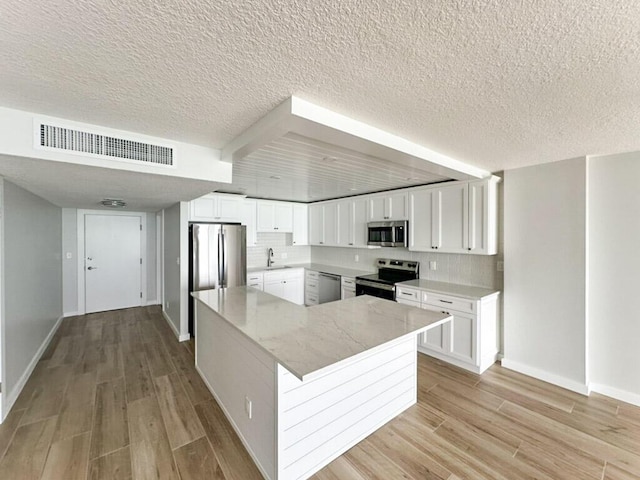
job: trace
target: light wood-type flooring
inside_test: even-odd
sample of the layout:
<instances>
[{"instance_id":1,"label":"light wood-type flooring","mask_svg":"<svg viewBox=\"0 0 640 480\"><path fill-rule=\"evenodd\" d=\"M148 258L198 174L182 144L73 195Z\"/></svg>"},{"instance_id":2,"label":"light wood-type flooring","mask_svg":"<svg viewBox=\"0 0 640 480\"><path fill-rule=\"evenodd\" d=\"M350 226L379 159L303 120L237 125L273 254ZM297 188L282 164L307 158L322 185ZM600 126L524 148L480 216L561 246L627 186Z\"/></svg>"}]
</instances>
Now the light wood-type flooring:
<instances>
[{"instance_id":1,"label":"light wood-type flooring","mask_svg":"<svg viewBox=\"0 0 640 480\"><path fill-rule=\"evenodd\" d=\"M5 422L0 427L0 479L209 479L248 480L262 478L194 368L190 342L179 344L156 306L81 316L65 319ZM480 377L420 355L418 403L313 476L315 480L410 479L572 479L623 480L640 479L640 409L596 394L588 398L506 370L496 364Z\"/></svg>"}]
</instances>

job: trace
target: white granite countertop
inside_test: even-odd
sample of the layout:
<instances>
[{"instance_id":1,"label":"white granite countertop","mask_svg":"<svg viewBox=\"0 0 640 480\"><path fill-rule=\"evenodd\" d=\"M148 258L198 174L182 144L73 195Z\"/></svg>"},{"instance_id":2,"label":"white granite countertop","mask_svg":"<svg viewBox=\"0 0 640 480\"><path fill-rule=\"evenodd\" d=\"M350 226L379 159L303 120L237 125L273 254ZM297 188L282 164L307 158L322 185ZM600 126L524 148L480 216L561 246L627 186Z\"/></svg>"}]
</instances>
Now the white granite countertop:
<instances>
[{"instance_id":1,"label":"white granite countertop","mask_svg":"<svg viewBox=\"0 0 640 480\"><path fill-rule=\"evenodd\" d=\"M375 269L365 270L358 270L337 266L312 263L306 263L304 264L287 264L286 267L291 268L302 268L309 270L349 277L353 277L375 273ZM274 271L269 269L266 267L249 267L246 272L251 273L261 271ZM281 267L285 265L274 264L274 267ZM274 270L278 271L277 268Z\"/></svg>"},{"instance_id":2,"label":"white granite countertop","mask_svg":"<svg viewBox=\"0 0 640 480\"><path fill-rule=\"evenodd\" d=\"M424 331L448 321L451 317L441 313L408 306L366 295L309 307L300 306L250 287L234 287L230 288L192 292L193 296L211 309L269 354L280 364L302 381L315 376L323 370L388 342Z\"/></svg>"},{"instance_id":3,"label":"white granite countertop","mask_svg":"<svg viewBox=\"0 0 640 480\"><path fill-rule=\"evenodd\" d=\"M396 285L416 288L446 295L476 299L477 300L499 293L498 290L486 288L442 282L432 281L421 279L398 282Z\"/></svg>"}]
</instances>

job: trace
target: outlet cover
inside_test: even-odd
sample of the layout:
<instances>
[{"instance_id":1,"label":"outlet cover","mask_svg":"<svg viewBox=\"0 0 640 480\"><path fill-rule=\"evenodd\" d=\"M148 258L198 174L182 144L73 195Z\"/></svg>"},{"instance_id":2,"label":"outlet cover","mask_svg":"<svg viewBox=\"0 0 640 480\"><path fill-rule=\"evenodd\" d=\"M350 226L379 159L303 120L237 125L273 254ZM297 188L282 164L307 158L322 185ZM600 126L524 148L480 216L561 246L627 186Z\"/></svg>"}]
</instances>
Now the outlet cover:
<instances>
[{"instance_id":1,"label":"outlet cover","mask_svg":"<svg viewBox=\"0 0 640 480\"><path fill-rule=\"evenodd\" d=\"M72 257L72 252L66 252L66 257L67 259L71 259Z\"/></svg>"},{"instance_id":2,"label":"outlet cover","mask_svg":"<svg viewBox=\"0 0 640 480\"><path fill-rule=\"evenodd\" d=\"M355 262L359 262L359 255L357 254L355 255L354 256L354 260Z\"/></svg>"},{"instance_id":3,"label":"outlet cover","mask_svg":"<svg viewBox=\"0 0 640 480\"><path fill-rule=\"evenodd\" d=\"M430 261L429 264L429 269L434 271L437 270L437 265L436 261Z\"/></svg>"},{"instance_id":4,"label":"outlet cover","mask_svg":"<svg viewBox=\"0 0 640 480\"><path fill-rule=\"evenodd\" d=\"M282 252L281 254L281 258L283 259L287 259L288 254L286 253L288 252Z\"/></svg>"}]
</instances>

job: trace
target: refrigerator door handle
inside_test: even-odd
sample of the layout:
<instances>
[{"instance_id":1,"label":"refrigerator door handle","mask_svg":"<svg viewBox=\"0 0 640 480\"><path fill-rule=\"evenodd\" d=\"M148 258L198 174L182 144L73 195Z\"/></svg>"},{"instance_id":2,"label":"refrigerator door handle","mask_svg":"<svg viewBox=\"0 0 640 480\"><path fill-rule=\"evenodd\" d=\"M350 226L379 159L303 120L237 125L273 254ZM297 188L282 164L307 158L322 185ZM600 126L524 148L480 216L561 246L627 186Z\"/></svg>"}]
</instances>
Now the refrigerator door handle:
<instances>
[{"instance_id":1,"label":"refrigerator door handle","mask_svg":"<svg viewBox=\"0 0 640 480\"><path fill-rule=\"evenodd\" d=\"M227 243L227 239L223 228L221 228L222 244L222 254L223 276L223 286L227 288L227 283L228 265L227 250L228 246Z\"/></svg>"},{"instance_id":2,"label":"refrigerator door handle","mask_svg":"<svg viewBox=\"0 0 640 480\"><path fill-rule=\"evenodd\" d=\"M223 247L224 249L223 238L223 234L221 228L218 234L218 276L219 288L224 288L224 265L223 267L224 256Z\"/></svg>"}]
</instances>

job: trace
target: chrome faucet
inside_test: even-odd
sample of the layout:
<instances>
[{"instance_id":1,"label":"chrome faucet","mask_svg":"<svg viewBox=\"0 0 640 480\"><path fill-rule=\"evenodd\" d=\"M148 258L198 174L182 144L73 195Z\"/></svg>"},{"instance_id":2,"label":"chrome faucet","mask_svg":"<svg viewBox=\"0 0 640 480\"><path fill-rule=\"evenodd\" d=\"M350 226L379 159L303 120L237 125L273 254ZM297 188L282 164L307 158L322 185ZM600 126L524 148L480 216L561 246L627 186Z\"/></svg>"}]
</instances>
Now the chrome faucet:
<instances>
[{"instance_id":1,"label":"chrome faucet","mask_svg":"<svg viewBox=\"0 0 640 480\"><path fill-rule=\"evenodd\" d=\"M271 267L272 266L274 262L273 259L274 253L272 248L269 248L268 250L268 254L267 267Z\"/></svg>"}]
</instances>

